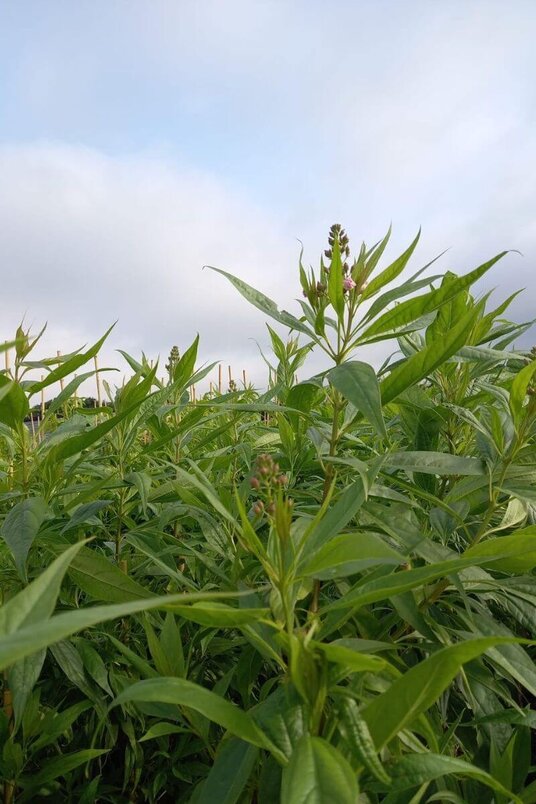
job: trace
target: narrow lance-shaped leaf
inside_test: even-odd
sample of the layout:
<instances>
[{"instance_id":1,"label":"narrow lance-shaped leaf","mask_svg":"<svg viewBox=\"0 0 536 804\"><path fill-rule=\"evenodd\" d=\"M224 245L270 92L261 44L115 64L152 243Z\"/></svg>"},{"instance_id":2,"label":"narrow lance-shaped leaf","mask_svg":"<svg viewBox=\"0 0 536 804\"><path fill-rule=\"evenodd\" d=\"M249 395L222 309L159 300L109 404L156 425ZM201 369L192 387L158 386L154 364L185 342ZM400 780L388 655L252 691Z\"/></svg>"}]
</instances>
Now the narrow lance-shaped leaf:
<instances>
[{"instance_id":1,"label":"narrow lance-shaped leaf","mask_svg":"<svg viewBox=\"0 0 536 804\"><path fill-rule=\"evenodd\" d=\"M248 713L214 693L188 680L170 677L149 679L138 682L123 690L115 700L113 706L134 702L155 702L175 704L193 709L247 742L272 751L274 747Z\"/></svg>"},{"instance_id":2,"label":"narrow lance-shaped leaf","mask_svg":"<svg viewBox=\"0 0 536 804\"><path fill-rule=\"evenodd\" d=\"M10 634L22 627L37 623L50 616L54 608L62 580L69 564L86 542L81 541L64 552L30 584L0 608L0 646L2 642L2 637ZM45 646L36 646L36 650L40 648Z\"/></svg>"},{"instance_id":3,"label":"narrow lance-shaped leaf","mask_svg":"<svg viewBox=\"0 0 536 804\"><path fill-rule=\"evenodd\" d=\"M344 577L361 572L370 567L378 565L401 565L406 559L382 540L380 536L372 533L363 532L344 534L334 537L313 555L307 554L308 560L301 570L301 574L321 579L327 579Z\"/></svg>"},{"instance_id":4,"label":"narrow lance-shaped leaf","mask_svg":"<svg viewBox=\"0 0 536 804\"><path fill-rule=\"evenodd\" d=\"M477 309L472 309L455 325L447 336L438 342L434 342L414 355L392 370L388 376L381 382L380 386L382 401L384 405L398 396L408 388L428 376L450 357L457 352L460 347L466 343L475 321L477 313Z\"/></svg>"},{"instance_id":5,"label":"narrow lance-shaped leaf","mask_svg":"<svg viewBox=\"0 0 536 804\"><path fill-rule=\"evenodd\" d=\"M237 804L246 784L253 771L259 755L258 748L238 738L233 737L224 740L218 749L214 762L203 784L200 792L195 799L195 804Z\"/></svg>"},{"instance_id":6,"label":"narrow lance-shaped leaf","mask_svg":"<svg viewBox=\"0 0 536 804\"><path fill-rule=\"evenodd\" d=\"M458 758L449 756L429 753L419 753L412 755L407 755L397 762L392 771L392 784L391 791L401 791L416 787L443 776L454 775L463 778L472 778L512 801L521 802L520 798L507 789L489 773L474 765Z\"/></svg>"},{"instance_id":7,"label":"narrow lance-shaped leaf","mask_svg":"<svg viewBox=\"0 0 536 804\"><path fill-rule=\"evenodd\" d=\"M317 340L315 335L307 326L290 314L285 311L280 311L276 304L271 299L236 277L227 272L212 266L205 266L217 272L226 277L241 294L248 301L260 310L275 320L297 331L300 331L306 334L314 340Z\"/></svg>"},{"instance_id":8,"label":"narrow lance-shaped leaf","mask_svg":"<svg viewBox=\"0 0 536 804\"><path fill-rule=\"evenodd\" d=\"M171 609L175 604L182 605L207 600L223 600L237 597L240 593L215 592L179 594L147 598L118 604L92 607L64 612L48 619L35 620L37 610L42 602L49 607L51 601L55 602L59 588L59 582L51 589L43 590L41 580L52 574L55 582L61 579L75 552L66 551L67 557L64 553L48 569L52 571L47 575L48 570L0 609L0 634L8 634L0 637L0 670L4 669L20 659L70 636L83 629L104 622L145 611L160 609ZM16 631L19 622L21 627Z\"/></svg>"},{"instance_id":9,"label":"narrow lance-shaped leaf","mask_svg":"<svg viewBox=\"0 0 536 804\"><path fill-rule=\"evenodd\" d=\"M356 776L348 762L340 752L324 739L305 735L298 743L291 757L289 764L284 768L281 789L281 804L342 804L356 804L359 792Z\"/></svg>"},{"instance_id":10,"label":"narrow lance-shaped leaf","mask_svg":"<svg viewBox=\"0 0 536 804\"><path fill-rule=\"evenodd\" d=\"M512 382L510 393L509 402L514 421L518 426L522 417L523 407L529 386L536 370L536 361L534 361L520 370Z\"/></svg>"},{"instance_id":11,"label":"narrow lance-shaped leaf","mask_svg":"<svg viewBox=\"0 0 536 804\"><path fill-rule=\"evenodd\" d=\"M186 383L190 378L194 370L197 356L199 341L199 335L198 333L193 342L179 360L174 370L173 379L175 384L180 387Z\"/></svg>"},{"instance_id":12,"label":"narrow lance-shaped leaf","mask_svg":"<svg viewBox=\"0 0 536 804\"><path fill-rule=\"evenodd\" d=\"M364 300L369 298L376 294L380 289L391 282L399 276L405 268L415 249L420 238L421 230L419 229L416 237L407 249L375 278L370 280L366 288L362 294L362 299Z\"/></svg>"},{"instance_id":13,"label":"narrow lance-shaped leaf","mask_svg":"<svg viewBox=\"0 0 536 804\"><path fill-rule=\"evenodd\" d=\"M339 392L357 408L372 425L379 435L386 438L387 434L382 412L382 403L380 393L380 387L374 369L369 364L358 361L349 361L330 370L328 374L330 381Z\"/></svg>"},{"instance_id":14,"label":"narrow lance-shaped leaf","mask_svg":"<svg viewBox=\"0 0 536 804\"><path fill-rule=\"evenodd\" d=\"M21 386L4 375L0 375L0 422L2 422L15 431L19 431L25 418L29 411L29 406L27 398Z\"/></svg>"},{"instance_id":15,"label":"narrow lance-shaped leaf","mask_svg":"<svg viewBox=\"0 0 536 804\"><path fill-rule=\"evenodd\" d=\"M381 334L393 332L405 325L420 318L428 313L435 311L443 304L447 302L461 291L469 287L488 271L494 264L508 252L503 252L469 273L457 278L457 280L421 296L401 303L381 316L362 333L359 339L359 343L366 342Z\"/></svg>"},{"instance_id":16,"label":"narrow lance-shaped leaf","mask_svg":"<svg viewBox=\"0 0 536 804\"><path fill-rule=\"evenodd\" d=\"M0 529L0 534L10 549L13 555L18 572L22 579L26 581L26 559L31 546L47 513L47 507L42 497L36 496L24 500L16 504L8 513Z\"/></svg>"},{"instance_id":17,"label":"narrow lance-shaped leaf","mask_svg":"<svg viewBox=\"0 0 536 804\"><path fill-rule=\"evenodd\" d=\"M481 475L485 473L485 466L482 460L470 457L430 451L405 451L391 453L386 456L384 464L385 468L403 469L412 472L442 475Z\"/></svg>"},{"instance_id":18,"label":"narrow lance-shaped leaf","mask_svg":"<svg viewBox=\"0 0 536 804\"><path fill-rule=\"evenodd\" d=\"M456 676L462 666L496 645L519 641L511 638L499 636L470 640L442 649L406 672L403 676L395 680L389 689L374 698L361 712L368 726L376 748L380 750L400 731L414 723L419 716L430 708Z\"/></svg>"},{"instance_id":19,"label":"narrow lance-shaped leaf","mask_svg":"<svg viewBox=\"0 0 536 804\"><path fill-rule=\"evenodd\" d=\"M78 354L67 360L62 362L54 369L42 380L31 384L29 391L30 395L34 394L69 375L73 373L92 358L97 355L102 345L115 325L114 323L106 332L93 346L84 353Z\"/></svg>"}]
</instances>

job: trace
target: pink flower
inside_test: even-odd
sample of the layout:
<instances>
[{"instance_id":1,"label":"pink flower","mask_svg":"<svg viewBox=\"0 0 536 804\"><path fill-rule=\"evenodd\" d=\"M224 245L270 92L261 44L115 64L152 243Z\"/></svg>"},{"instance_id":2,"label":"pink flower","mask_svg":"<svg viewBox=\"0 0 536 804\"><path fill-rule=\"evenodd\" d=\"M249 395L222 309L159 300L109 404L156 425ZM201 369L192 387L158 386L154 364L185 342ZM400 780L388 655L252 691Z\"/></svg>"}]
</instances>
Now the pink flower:
<instances>
[{"instance_id":1,"label":"pink flower","mask_svg":"<svg viewBox=\"0 0 536 804\"><path fill-rule=\"evenodd\" d=\"M356 285L355 281L350 277L345 277L343 280L343 288L348 291L353 289L357 286Z\"/></svg>"}]
</instances>

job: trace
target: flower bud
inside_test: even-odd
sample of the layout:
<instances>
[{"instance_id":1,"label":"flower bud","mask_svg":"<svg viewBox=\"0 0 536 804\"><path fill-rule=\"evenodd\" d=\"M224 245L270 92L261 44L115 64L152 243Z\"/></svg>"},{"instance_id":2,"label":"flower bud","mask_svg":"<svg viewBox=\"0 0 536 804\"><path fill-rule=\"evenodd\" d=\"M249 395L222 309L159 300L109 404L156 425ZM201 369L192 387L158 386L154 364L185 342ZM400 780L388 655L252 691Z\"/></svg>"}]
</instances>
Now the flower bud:
<instances>
[{"instance_id":1,"label":"flower bud","mask_svg":"<svg viewBox=\"0 0 536 804\"><path fill-rule=\"evenodd\" d=\"M254 504L252 508L253 512L256 516L258 516L262 515L264 509L264 505L262 501L259 500Z\"/></svg>"}]
</instances>

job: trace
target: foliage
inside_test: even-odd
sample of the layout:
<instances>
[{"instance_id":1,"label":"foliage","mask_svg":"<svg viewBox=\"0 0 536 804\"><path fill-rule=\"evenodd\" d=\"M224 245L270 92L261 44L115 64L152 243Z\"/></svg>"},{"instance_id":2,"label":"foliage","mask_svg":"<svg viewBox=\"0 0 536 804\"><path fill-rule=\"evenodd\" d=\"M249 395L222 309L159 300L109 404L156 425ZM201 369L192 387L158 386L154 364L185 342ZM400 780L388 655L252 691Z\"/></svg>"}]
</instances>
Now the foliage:
<instances>
[{"instance_id":1,"label":"foliage","mask_svg":"<svg viewBox=\"0 0 536 804\"><path fill-rule=\"evenodd\" d=\"M424 275L426 267L401 280L420 238L385 268L379 268L390 236L352 257L347 234L335 225L318 272L300 267L300 315L291 314L241 280L220 270L245 298L290 332L287 341L269 326L273 354L268 391L233 388L192 401L189 390L214 367L196 368L199 337L185 350L172 349L163 381L148 361L123 353L133 376L118 390L103 382L110 400L96 407L78 405L76 393L103 342L67 356L33 360L37 342L20 328L6 349L17 350L13 368L0 374L0 668L3 672L3 709L0 716L0 776L4 783L4 801L127 802L308 802L536 802L534 743L536 560L536 407L534 355L511 346L530 324L515 325L503 317L512 297L495 308L470 293L471 286L500 260L501 254L466 274ZM296 376L311 351L323 351L332 363L325 372L298 382ZM365 361L368 344L392 342L393 354L378 371ZM43 390L61 381L63 389L36 423L29 414Z\"/></svg>"}]
</instances>

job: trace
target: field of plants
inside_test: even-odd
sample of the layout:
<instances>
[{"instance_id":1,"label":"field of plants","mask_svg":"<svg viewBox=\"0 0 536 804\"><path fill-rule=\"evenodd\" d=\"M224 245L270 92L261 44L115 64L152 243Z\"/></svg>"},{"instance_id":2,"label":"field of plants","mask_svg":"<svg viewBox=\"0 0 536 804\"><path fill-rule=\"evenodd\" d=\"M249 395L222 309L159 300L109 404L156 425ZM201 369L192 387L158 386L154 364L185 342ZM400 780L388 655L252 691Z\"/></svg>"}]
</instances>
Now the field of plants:
<instances>
[{"instance_id":1,"label":"field of plants","mask_svg":"<svg viewBox=\"0 0 536 804\"><path fill-rule=\"evenodd\" d=\"M229 282L270 320L269 386L202 391L214 366L198 366L198 340L172 351L164 367L123 353L132 376L118 389L104 366L98 373L106 404L83 406L77 390L95 374L94 360L104 340L72 354L39 358L40 341L20 328L1 348L7 358L0 374L0 665L3 698L0 716L0 774L5 802L190 802L194 804L369 804L536 802L536 664L536 362L534 353L515 347L531 324L509 322L509 300L475 295L472 286L498 263L504 253L461 275L435 269L438 263L412 269L419 237L392 263L384 259L389 235L372 247L351 248L345 231L335 224L317 270L299 266L293 315L240 279L214 268L213 284ZM390 356L381 367L370 365L369 346L383 341ZM323 352L330 368L309 377L306 358Z\"/></svg>"}]
</instances>

